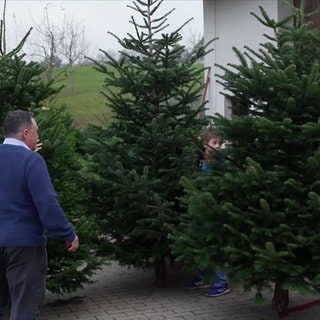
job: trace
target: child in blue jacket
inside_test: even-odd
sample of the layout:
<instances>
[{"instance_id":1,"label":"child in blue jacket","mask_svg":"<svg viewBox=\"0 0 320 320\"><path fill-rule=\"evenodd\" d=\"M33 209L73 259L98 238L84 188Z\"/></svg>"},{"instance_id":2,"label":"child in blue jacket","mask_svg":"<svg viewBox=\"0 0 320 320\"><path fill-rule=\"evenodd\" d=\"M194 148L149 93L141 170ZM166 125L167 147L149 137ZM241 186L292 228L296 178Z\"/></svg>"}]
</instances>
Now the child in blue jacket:
<instances>
[{"instance_id":1,"label":"child in blue jacket","mask_svg":"<svg viewBox=\"0 0 320 320\"><path fill-rule=\"evenodd\" d=\"M222 147L223 141L221 137L210 127L206 129L206 130L203 136L203 150L202 157L198 159L202 172L206 173L222 165L221 160L216 158L215 151L220 151ZM216 297L224 295L230 292L227 281L227 275L222 271L216 271L213 276L213 277L211 286L204 282L204 272L199 272L191 281L186 284L186 288L191 289L198 288L211 287L206 294L207 297Z\"/></svg>"}]
</instances>

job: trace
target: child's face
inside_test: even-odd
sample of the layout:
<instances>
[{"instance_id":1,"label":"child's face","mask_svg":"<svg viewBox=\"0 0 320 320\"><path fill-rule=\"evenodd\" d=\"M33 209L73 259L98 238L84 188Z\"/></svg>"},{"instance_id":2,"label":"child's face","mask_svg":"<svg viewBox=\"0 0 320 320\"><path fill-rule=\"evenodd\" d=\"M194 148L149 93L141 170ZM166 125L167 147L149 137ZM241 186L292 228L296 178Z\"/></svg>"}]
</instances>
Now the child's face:
<instances>
[{"instance_id":1,"label":"child's face","mask_svg":"<svg viewBox=\"0 0 320 320\"><path fill-rule=\"evenodd\" d=\"M207 144L204 145L206 155L207 154L211 154L209 153L214 149L218 151L221 150L222 144L222 139L218 137L214 137L210 139Z\"/></svg>"}]
</instances>

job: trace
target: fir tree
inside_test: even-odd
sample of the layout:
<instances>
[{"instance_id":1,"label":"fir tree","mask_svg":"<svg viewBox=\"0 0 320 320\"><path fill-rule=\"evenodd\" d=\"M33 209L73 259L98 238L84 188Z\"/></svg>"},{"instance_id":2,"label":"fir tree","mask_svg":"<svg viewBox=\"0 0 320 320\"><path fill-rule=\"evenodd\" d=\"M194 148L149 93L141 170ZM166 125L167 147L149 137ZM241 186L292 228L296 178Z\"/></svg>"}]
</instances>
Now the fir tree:
<instances>
[{"instance_id":1,"label":"fir tree","mask_svg":"<svg viewBox=\"0 0 320 320\"><path fill-rule=\"evenodd\" d=\"M82 163L76 148L77 144L77 136L72 124L72 120L65 109L57 108L48 99L58 92L60 88L55 88L52 81L45 82L42 76L45 68L36 62L26 62L25 57L20 52L28 33L18 46L10 52L5 52L0 40L0 120L1 124L8 111L19 109L33 111L39 125L40 138L43 143L43 148L40 152L46 160L51 177L59 198L60 203L70 221L74 223L81 245L77 253L71 255L66 250L64 242L57 245L57 241L50 238L48 240L48 255L49 259L48 266L47 287L51 292L61 293L73 291L89 281L91 276L101 265L103 260L97 256L96 250L98 237L98 230L95 218L91 213L86 213L84 205L86 198L81 186L79 173L82 168Z\"/></svg>"},{"instance_id":2,"label":"fir tree","mask_svg":"<svg viewBox=\"0 0 320 320\"><path fill-rule=\"evenodd\" d=\"M196 117L204 108L204 103L199 102L203 84L203 68L196 64L197 60L205 55L207 46L201 46L181 61L181 56L185 47L178 45L182 39L180 32L184 25L170 33L165 33L167 18L171 11L163 15L158 14L162 0L137 0L130 7L142 18L139 23L133 16L131 20L136 34L128 34L127 38L121 39L114 35L122 47L121 56L117 61L104 50L109 62L106 66L96 62L98 70L105 74L105 95L108 100L108 106L113 110L113 120L107 127L95 132L99 141L91 142L90 156L96 165L91 186L92 202L95 211L100 212L101 222L106 240L106 250L110 250L121 264L131 265L140 268L155 266L155 286L165 286L165 257L170 255L168 233L180 222L180 216L184 209L180 205L178 199L182 190L179 181L182 175L188 176L195 167L199 133L206 120Z\"/></svg>"},{"instance_id":3,"label":"fir tree","mask_svg":"<svg viewBox=\"0 0 320 320\"><path fill-rule=\"evenodd\" d=\"M40 152L45 159L49 170L52 182L56 189L59 201L68 218L74 225L80 240L80 248L72 255L66 251L64 241L57 245L57 241L48 236L48 264L47 289L52 292L61 293L72 292L89 282L91 277L95 271L99 269L105 259L98 256L98 238L100 231L95 215L91 212L85 212L87 198L83 188L82 171L86 164L77 151L77 144L78 134L73 125L73 121L65 107L57 107L41 110L36 110L35 113L40 130L40 138L43 143L43 147Z\"/></svg>"},{"instance_id":4,"label":"fir tree","mask_svg":"<svg viewBox=\"0 0 320 320\"><path fill-rule=\"evenodd\" d=\"M185 221L174 234L174 253L189 266L210 270L221 269L227 271L231 278L241 281L246 289L257 288L257 302L262 299L261 290L275 283L273 305L281 314L288 311L288 289L315 291L304 279L320 280L320 186L320 153L319 149L320 135L320 75L319 68L320 46L320 32L304 22L303 5L300 9L294 8L292 15L280 22L273 21L262 7L260 16L255 15L258 20L273 31L273 36L269 35L257 52L247 47L245 53L235 48L240 63L223 68L220 80L228 92L235 97L237 115L229 119L217 115L213 121L217 129L228 143L224 153L229 163L222 171L213 171L208 175L184 180L183 184L186 192L183 202L188 206L188 214Z\"/></svg>"},{"instance_id":5,"label":"fir tree","mask_svg":"<svg viewBox=\"0 0 320 320\"><path fill-rule=\"evenodd\" d=\"M3 120L8 111L17 109L26 110L33 108L39 108L42 101L57 93L59 88L53 88L53 82L44 82L41 77L41 76L46 69L34 61L28 62L24 59L25 55L20 53L21 50L25 42L31 31L31 28L16 48L7 53L3 51L2 47L3 47L2 41L0 41L0 89L1 93L0 98L0 122L2 123Z\"/></svg>"}]
</instances>

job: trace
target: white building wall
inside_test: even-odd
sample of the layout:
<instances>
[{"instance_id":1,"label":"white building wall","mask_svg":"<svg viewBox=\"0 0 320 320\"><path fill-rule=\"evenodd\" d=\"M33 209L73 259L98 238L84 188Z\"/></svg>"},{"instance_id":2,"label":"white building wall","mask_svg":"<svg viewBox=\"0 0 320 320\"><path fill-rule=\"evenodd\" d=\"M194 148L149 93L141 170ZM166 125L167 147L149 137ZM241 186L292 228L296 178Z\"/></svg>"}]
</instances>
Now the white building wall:
<instances>
[{"instance_id":1,"label":"white building wall","mask_svg":"<svg viewBox=\"0 0 320 320\"><path fill-rule=\"evenodd\" d=\"M243 52L245 45L255 50L258 49L260 43L267 41L263 36L264 33L270 33L270 29L262 25L250 12L260 14L259 6L263 7L271 18L280 19L284 17L289 13L289 9L282 3L282 0L203 0L204 20L204 37L205 43L214 38L220 38L214 42L212 46L215 50L205 57L205 66L211 66L211 73L209 85L206 98L209 101L206 107L210 109L206 113L211 115L217 113L228 116L230 111L230 102L219 92L226 92L222 86L216 82L215 74L220 74L224 71L214 65L218 64L225 66L229 63L233 63L238 64L239 62L232 48L235 47Z\"/></svg>"}]
</instances>

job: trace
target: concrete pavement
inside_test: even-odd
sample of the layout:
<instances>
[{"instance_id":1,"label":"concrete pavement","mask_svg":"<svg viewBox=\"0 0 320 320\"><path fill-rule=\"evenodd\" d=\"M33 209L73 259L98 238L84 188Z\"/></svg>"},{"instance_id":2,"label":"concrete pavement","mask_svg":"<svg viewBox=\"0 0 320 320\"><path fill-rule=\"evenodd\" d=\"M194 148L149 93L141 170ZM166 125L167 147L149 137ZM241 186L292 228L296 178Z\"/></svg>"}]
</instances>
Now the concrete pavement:
<instances>
[{"instance_id":1,"label":"concrete pavement","mask_svg":"<svg viewBox=\"0 0 320 320\"><path fill-rule=\"evenodd\" d=\"M47 294L46 304L41 313L40 320L74 320L78 319L87 320L269 320L278 319L277 313L271 307L272 292L266 294L270 301L267 305L259 306L254 303L254 292L245 292L239 287L233 287L230 294L216 298L204 297L205 289L184 290L183 285L190 275L177 268L168 268L168 287L163 289L153 287L153 270L143 271L120 266L114 262L111 265L107 265L93 277L93 283L85 285L85 287L75 293L62 296ZM310 308L290 315L285 319L292 320L320 320L320 303ZM291 293L290 300L291 307L302 303L314 300L320 297L310 296L303 296Z\"/></svg>"}]
</instances>

